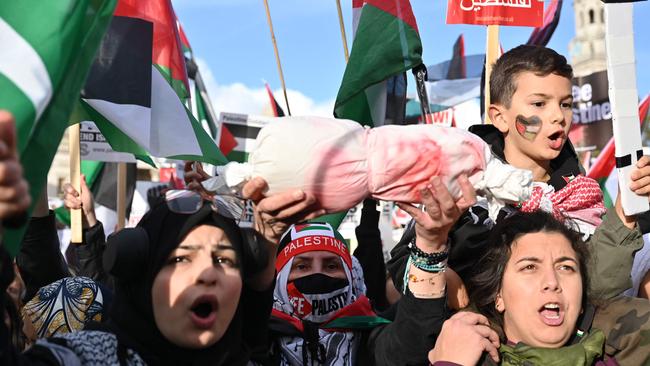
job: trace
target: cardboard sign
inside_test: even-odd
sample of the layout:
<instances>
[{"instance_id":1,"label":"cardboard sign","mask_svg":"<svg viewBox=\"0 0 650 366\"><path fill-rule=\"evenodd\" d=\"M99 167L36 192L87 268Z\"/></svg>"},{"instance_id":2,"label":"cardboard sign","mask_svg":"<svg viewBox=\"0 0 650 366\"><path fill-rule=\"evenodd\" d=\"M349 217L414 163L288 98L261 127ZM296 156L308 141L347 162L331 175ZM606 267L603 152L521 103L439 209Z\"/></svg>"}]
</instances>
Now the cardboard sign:
<instances>
[{"instance_id":1,"label":"cardboard sign","mask_svg":"<svg viewBox=\"0 0 650 366\"><path fill-rule=\"evenodd\" d=\"M543 23L544 3L540 0L448 0L447 15L447 24L499 25L512 26L521 26L540 27Z\"/></svg>"},{"instance_id":2,"label":"cardboard sign","mask_svg":"<svg viewBox=\"0 0 650 366\"><path fill-rule=\"evenodd\" d=\"M88 160L108 162L126 162L135 163L136 161L135 156L129 153L117 152L113 150L94 122L86 121L80 122L80 155L82 160Z\"/></svg>"}]
</instances>

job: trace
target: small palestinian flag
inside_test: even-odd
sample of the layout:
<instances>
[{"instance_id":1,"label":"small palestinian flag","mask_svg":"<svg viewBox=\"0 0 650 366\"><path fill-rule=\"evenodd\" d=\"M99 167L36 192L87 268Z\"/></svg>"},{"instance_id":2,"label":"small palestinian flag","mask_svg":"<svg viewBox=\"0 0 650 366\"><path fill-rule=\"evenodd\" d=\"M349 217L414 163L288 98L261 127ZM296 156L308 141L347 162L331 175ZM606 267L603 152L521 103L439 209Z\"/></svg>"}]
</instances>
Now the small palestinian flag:
<instances>
[{"instance_id":1,"label":"small palestinian flag","mask_svg":"<svg viewBox=\"0 0 650 366\"><path fill-rule=\"evenodd\" d=\"M269 83L265 83L265 87L267 92L269 96L270 102L274 117L283 117L286 115L285 114L281 107L275 98L268 84Z\"/></svg>"},{"instance_id":2,"label":"small palestinian flag","mask_svg":"<svg viewBox=\"0 0 650 366\"><path fill-rule=\"evenodd\" d=\"M415 18L408 0L371 0L361 1L355 0L353 4L353 17L356 24L352 49L335 103L334 114L337 118L351 119L365 125L378 126L383 124L386 114L386 85L379 88L372 87L421 64L422 47ZM378 100L377 95L383 95Z\"/></svg>"}]
</instances>

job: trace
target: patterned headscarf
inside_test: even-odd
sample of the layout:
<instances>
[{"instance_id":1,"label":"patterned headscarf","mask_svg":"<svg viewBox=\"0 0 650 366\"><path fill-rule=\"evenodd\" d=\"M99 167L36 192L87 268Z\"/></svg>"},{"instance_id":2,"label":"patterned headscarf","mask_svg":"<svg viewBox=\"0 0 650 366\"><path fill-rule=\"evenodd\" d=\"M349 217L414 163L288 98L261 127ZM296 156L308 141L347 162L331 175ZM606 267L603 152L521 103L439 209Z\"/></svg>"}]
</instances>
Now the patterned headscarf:
<instances>
[{"instance_id":1,"label":"patterned headscarf","mask_svg":"<svg viewBox=\"0 0 650 366\"><path fill-rule=\"evenodd\" d=\"M101 321L103 314L104 297L98 284L90 278L84 277L66 277L41 288L36 295L22 308L22 314L25 321L29 320L33 325L38 338L50 337L54 335L73 332L83 329L86 324L91 321Z\"/></svg>"},{"instance_id":2,"label":"patterned headscarf","mask_svg":"<svg viewBox=\"0 0 650 366\"><path fill-rule=\"evenodd\" d=\"M367 319L375 315L365 294L366 288L364 282L362 269L356 258L350 255L349 250L340 233L327 223L307 223L293 225L283 236L279 245L276 266L277 274L271 323L271 329L282 335L284 327L274 329L274 324L289 324L302 335L298 336L294 332L279 337L278 341L281 352L280 357L280 364L284 366L295 366L315 363L319 365L352 365L356 363L361 334L345 324L342 320L360 317ZM333 291L323 288L323 293L313 294L302 293L288 280L293 261L297 255L313 251L325 251L336 254L341 258L348 285ZM309 324L316 326L311 332L305 328ZM329 327L338 319L340 325Z\"/></svg>"}]
</instances>

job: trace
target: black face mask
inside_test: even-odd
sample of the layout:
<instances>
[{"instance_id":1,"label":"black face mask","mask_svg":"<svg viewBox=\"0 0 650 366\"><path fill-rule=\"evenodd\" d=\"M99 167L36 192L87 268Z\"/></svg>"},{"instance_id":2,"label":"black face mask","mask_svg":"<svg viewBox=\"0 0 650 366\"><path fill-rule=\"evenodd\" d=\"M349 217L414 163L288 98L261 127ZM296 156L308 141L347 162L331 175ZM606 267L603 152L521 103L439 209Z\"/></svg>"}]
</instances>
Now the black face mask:
<instances>
[{"instance_id":1,"label":"black face mask","mask_svg":"<svg viewBox=\"0 0 650 366\"><path fill-rule=\"evenodd\" d=\"M297 290L304 294L320 294L329 293L346 287L349 283L347 279L334 278L324 274L316 273L299 278L292 281L294 284Z\"/></svg>"}]
</instances>

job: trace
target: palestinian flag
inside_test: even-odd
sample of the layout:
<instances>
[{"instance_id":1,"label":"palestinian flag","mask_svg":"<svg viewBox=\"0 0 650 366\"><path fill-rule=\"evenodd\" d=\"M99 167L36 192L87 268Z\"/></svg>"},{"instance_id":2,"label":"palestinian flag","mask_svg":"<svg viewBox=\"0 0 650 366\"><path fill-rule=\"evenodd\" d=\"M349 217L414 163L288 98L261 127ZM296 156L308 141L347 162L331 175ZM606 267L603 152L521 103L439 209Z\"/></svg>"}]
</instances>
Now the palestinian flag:
<instances>
[{"instance_id":1,"label":"palestinian flag","mask_svg":"<svg viewBox=\"0 0 650 366\"><path fill-rule=\"evenodd\" d=\"M531 45L535 45L546 46L550 40L559 23L562 5L562 0L551 0L551 1L544 11L543 19L543 23L541 27L535 27L526 44Z\"/></svg>"},{"instance_id":2,"label":"palestinian flag","mask_svg":"<svg viewBox=\"0 0 650 366\"><path fill-rule=\"evenodd\" d=\"M187 61L188 77L194 81L194 92L192 96L194 103L194 107L195 117L203 124L207 125L212 138L217 141L219 148L224 155L228 155L233 150L237 143L231 132L222 124L219 126L216 115L211 107L212 105L198 67L194 59L193 52L188 39L178 18L176 21L183 52Z\"/></svg>"},{"instance_id":3,"label":"palestinian flag","mask_svg":"<svg viewBox=\"0 0 650 366\"><path fill-rule=\"evenodd\" d=\"M618 175L615 166L615 149L614 138L612 137L606 146L605 146L596 160L591 166L587 174L588 177L596 179L599 183L603 192L606 207L613 207L618 194ZM650 94L642 100L639 106L640 123L642 127L647 125L646 121L648 118L648 112L650 104Z\"/></svg>"},{"instance_id":4,"label":"palestinian flag","mask_svg":"<svg viewBox=\"0 0 650 366\"><path fill-rule=\"evenodd\" d=\"M140 155L146 152L154 156L185 160L198 160L217 165L228 162L212 139L184 105L189 96L189 86L176 19L170 0L139 1L135 0L119 0L109 31L103 41L82 93L81 111L87 113L80 118L90 117L98 126L114 150L128 152Z\"/></svg>"},{"instance_id":5,"label":"palestinian flag","mask_svg":"<svg viewBox=\"0 0 650 366\"><path fill-rule=\"evenodd\" d=\"M286 115L285 114L281 107L275 98L268 84L269 83L265 83L265 87L270 100L271 108L273 112L273 116L276 117L283 117Z\"/></svg>"},{"instance_id":6,"label":"palestinian flag","mask_svg":"<svg viewBox=\"0 0 650 366\"><path fill-rule=\"evenodd\" d=\"M15 116L18 136L18 149L24 169L24 174L31 187L30 193L34 204L45 186L47 174L64 132L68 125L70 114L76 101L98 47L111 19L116 0L98 0L94 1L68 0L47 1L23 0L23 1L0 1L0 44L3 50L0 59L0 109L8 109ZM6 230L4 240L8 250L13 256L17 253L24 229L18 230Z\"/></svg>"},{"instance_id":7,"label":"palestinian flag","mask_svg":"<svg viewBox=\"0 0 650 366\"><path fill-rule=\"evenodd\" d=\"M381 84L384 80L400 74L422 63L421 56L422 48L415 19L408 0L366 0L353 2L353 18L359 18L354 34L354 40L351 53L335 103L334 113L335 117L355 120L366 125L375 126L383 124L386 114L385 100L386 86ZM360 4L362 5L360 17L358 16ZM378 84L378 87L369 88Z\"/></svg>"}]
</instances>

